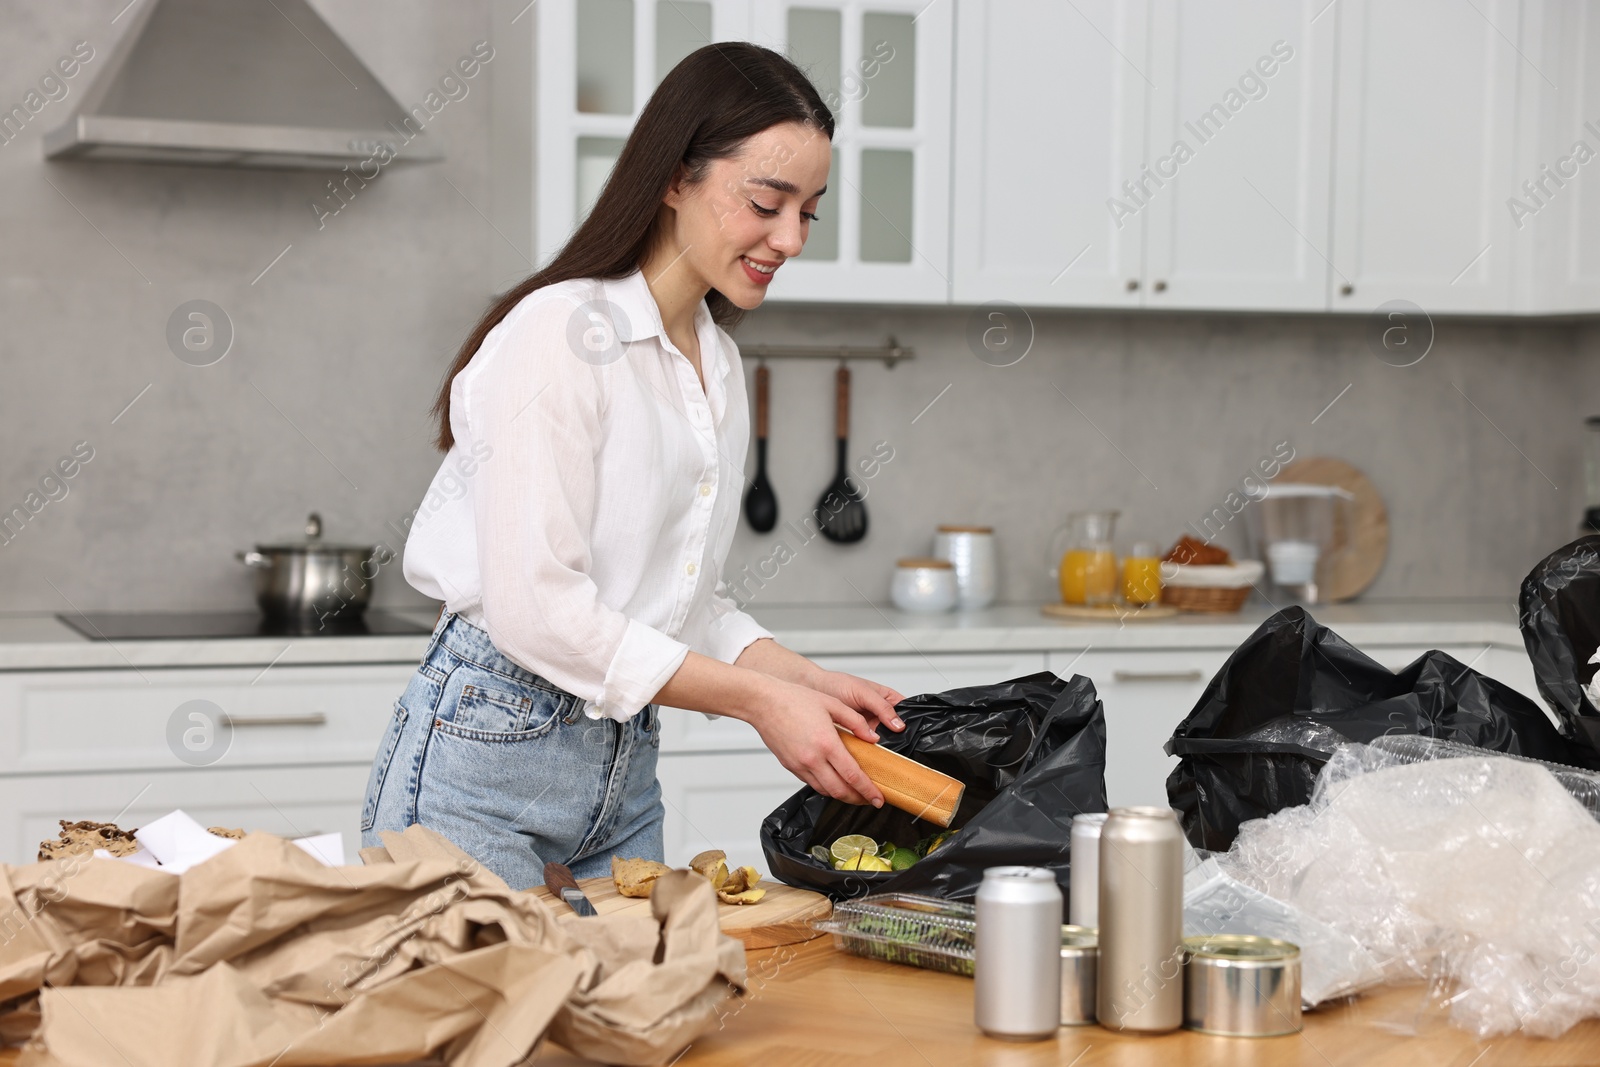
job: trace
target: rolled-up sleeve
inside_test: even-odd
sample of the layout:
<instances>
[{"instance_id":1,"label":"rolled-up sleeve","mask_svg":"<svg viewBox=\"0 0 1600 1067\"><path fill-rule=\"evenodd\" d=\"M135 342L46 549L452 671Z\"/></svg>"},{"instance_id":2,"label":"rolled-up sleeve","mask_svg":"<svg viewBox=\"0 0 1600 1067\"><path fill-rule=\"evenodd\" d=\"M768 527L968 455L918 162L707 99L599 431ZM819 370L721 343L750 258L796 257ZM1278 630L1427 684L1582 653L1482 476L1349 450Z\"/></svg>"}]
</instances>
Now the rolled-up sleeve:
<instances>
[{"instance_id":1,"label":"rolled-up sleeve","mask_svg":"<svg viewBox=\"0 0 1600 1067\"><path fill-rule=\"evenodd\" d=\"M563 341L573 304L555 298L520 309L507 337L484 367L476 368L458 392L465 430L490 456L475 474L473 500L484 619L493 644L509 658L589 703L589 714L624 720L641 710L680 667L690 646L603 604L591 574L590 535L597 497L596 452L601 439L602 369L573 356Z\"/></svg>"},{"instance_id":2,"label":"rolled-up sleeve","mask_svg":"<svg viewBox=\"0 0 1600 1067\"><path fill-rule=\"evenodd\" d=\"M749 615L738 608L734 601L725 595L725 585L719 582L715 591L701 611L687 622L682 636L688 641L692 650L725 663L734 663L745 648L758 639L774 637L772 633L764 628Z\"/></svg>"}]
</instances>

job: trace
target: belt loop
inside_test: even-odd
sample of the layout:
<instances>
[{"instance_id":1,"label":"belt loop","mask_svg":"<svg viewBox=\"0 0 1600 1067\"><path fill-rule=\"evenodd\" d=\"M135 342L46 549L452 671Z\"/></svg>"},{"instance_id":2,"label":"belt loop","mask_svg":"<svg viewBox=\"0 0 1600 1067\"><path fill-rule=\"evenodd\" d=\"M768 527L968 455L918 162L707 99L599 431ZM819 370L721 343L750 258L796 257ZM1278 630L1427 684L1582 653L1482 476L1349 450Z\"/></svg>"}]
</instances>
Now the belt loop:
<instances>
[{"instance_id":1,"label":"belt loop","mask_svg":"<svg viewBox=\"0 0 1600 1067\"><path fill-rule=\"evenodd\" d=\"M448 613L442 604L441 609L427 647L422 658L424 662L430 659L440 643L444 632L457 616L457 613Z\"/></svg>"}]
</instances>

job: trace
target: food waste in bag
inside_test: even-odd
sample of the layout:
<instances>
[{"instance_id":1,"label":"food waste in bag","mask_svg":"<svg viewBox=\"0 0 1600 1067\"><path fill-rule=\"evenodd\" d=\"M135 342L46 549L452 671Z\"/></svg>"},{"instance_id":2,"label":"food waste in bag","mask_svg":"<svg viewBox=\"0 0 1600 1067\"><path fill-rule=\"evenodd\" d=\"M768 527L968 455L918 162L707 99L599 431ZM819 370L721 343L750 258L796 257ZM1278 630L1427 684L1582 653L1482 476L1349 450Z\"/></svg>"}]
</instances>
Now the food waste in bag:
<instances>
[{"instance_id":1,"label":"food waste in bag","mask_svg":"<svg viewBox=\"0 0 1600 1067\"><path fill-rule=\"evenodd\" d=\"M884 735L881 745L961 782L965 788L948 828L887 806L881 809L844 804L806 787L788 799L762 822L761 841L773 876L787 884L823 892L836 900L880 892L923 894L957 900L973 899L985 868L1014 863L1052 868L1065 894L1068 888L1071 818L1078 813L1106 811L1104 780L1106 741L1104 712L1090 680L1078 676L1066 681L1046 671L1004 682L906 698L895 709L907 726L902 733Z\"/></svg>"}]
</instances>

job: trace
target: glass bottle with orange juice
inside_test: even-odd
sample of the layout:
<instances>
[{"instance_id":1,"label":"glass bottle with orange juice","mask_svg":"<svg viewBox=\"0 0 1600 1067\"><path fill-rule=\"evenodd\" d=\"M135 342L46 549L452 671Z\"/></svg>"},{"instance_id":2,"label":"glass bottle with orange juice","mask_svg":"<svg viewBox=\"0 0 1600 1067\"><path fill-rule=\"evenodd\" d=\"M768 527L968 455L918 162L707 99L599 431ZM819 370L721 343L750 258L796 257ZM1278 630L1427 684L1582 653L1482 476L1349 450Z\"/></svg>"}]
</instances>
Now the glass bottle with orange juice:
<instances>
[{"instance_id":1,"label":"glass bottle with orange juice","mask_svg":"<svg viewBox=\"0 0 1600 1067\"><path fill-rule=\"evenodd\" d=\"M1119 511L1078 511L1068 516L1068 525L1053 538L1051 556L1060 562L1054 570L1064 603L1089 606L1108 606L1116 601L1118 589L1117 567L1112 541L1114 527Z\"/></svg>"}]
</instances>

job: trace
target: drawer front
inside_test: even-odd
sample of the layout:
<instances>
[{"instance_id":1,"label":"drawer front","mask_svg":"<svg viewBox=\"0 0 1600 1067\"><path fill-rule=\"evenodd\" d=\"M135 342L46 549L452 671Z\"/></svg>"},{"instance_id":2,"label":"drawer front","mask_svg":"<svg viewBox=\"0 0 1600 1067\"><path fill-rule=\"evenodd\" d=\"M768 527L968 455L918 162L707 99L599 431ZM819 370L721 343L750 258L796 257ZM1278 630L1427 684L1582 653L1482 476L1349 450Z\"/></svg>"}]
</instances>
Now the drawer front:
<instances>
[{"instance_id":1,"label":"drawer front","mask_svg":"<svg viewBox=\"0 0 1600 1067\"><path fill-rule=\"evenodd\" d=\"M705 754L662 754L657 765L665 809L664 837L666 862L681 866L700 851L717 847L727 853L730 865L753 865L765 873L769 872L760 849L759 828L766 815L804 785L783 768L770 752Z\"/></svg>"},{"instance_id":2,"label":"drawer front","mask_svg":"<svg viewBox=\"0 0 1600 1067\"><path fill-rule=\"evenodd\" d=\"M1161 750L1175 728L1191 711L1208 683L1225 661L1232 650L1145 650L1050 654L1050 669L1064 676L1081 673L1092 681L1104 706L1107 728L1106 784L1110 806L1167 805L1165 781L1176 761Z\"/></svg>"},{"instance_id":3,"label":"drawer front","mask_svg":"<svg viewBox=\"0 0 1600 1067\"><path fill-rule=\"evenodd\" d=\"M309 768L191 769L146 772L0 777L0 861L16 864L35 862L40 841L57 837L60 819L113 821L125 829L133 830L177 808L185 811L204 826L226 826L296 837L323 832L342 832L347 863L359 863L360 817L369 768L365 764Z\"/></svg>"},{"instance_id":4,"label":"drawer front","mask_svg":"<svg viewBox=\"0 0 1600 1067\"><path fill-rule=\"evenodd\" d=\"M395 705L415 669L406 665L253 669L149 670L142 672L59 672L0 676L0 729L10 742L0 746L0 774L144 768L346 763L370 760Z\"/></svg>"}]
</instances>

